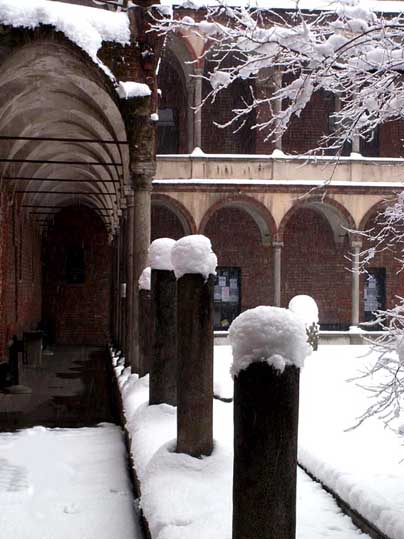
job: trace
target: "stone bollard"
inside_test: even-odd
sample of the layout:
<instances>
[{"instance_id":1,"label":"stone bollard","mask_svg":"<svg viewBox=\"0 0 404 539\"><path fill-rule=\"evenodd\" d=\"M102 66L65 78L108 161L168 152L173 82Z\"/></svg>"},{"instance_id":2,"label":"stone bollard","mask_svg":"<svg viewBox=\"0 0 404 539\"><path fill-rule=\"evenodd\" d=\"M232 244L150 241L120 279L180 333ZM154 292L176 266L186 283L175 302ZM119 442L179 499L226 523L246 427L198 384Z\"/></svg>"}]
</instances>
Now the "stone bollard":
<instances>
[{"instance_id":1,"label":"stone bollard","mask_svg":"<svg viewBox=\"0 0 404 539\"><path fill-rule=\"evenodd\" d=\"M177 292L177 282L173 271L151 269L151 312L152 344L152 359L150 371L150 404L158 404L165 403L175 406L177 405Z\"/></svg>"},{"instance_id":2,"label":"stone bollard","mask_svg":"<svg viewBox=\"0 0 404 539\"><path fill-rule=\"evenodd\" d=\"M177 347L176 343L177 335L176 281L171 262L171 250L176 241L168 238L160 238L152 242L149 251L151 270L151 348L152 359L150 366L150 388L149 405L165 403L175 406L177 402Z\"/></svg>"},{"instance_id":3,"label":"stone bollard","mask_svg":"<svg viewBox=\"0 0 404 539\"><path fill-rule=\"evenodd\" d=\"M241 314L232 324L229 334L233 350L234 404L233 539L295 539L296 525L296 491L299 382L300 367L309 351L304 325L300 319L288 310L275 307L257 307Z\"/></svg>"},{"instance_id":4,"label":"stone bollard","mask_svg":"<svg viewBox=\"0 0 404 539\"><path fill-rule=\"evenodd\" d=\"M213 276L206 281L202 275L188 274L180 278L178 282L178 365L177 452L184 453L197 457L211 454L213 447L213 285Z\"/></svg>"},{"instance_id":5,"label":"stone bollard","mask_svg":"<svg viewBox=\"0 0 404 539\"><path fill-rule=\"evenodd\" d=\"M152 352L151 348L152 330L151 303L151 268L147 267L143 271L139 279L139 363L139 376L143 376L149 373L151 364Z\"/></svg>"},{"instance_id":6,"label":"stone bollard","mask_svg":"<svg viewBox=\"0 0 404 539\"><path fill-rule=\"evenodd\" d=\"M178 279L177 295L178 301L178 372L177 395L177 452L197 457L204 455L210 455L213 449L213 288L214 284L213 275L216 269L217 259L212 250L210 240L204 236L196 235L181 238L172 249L173 268Z\"/></svg>"}]
</instances>

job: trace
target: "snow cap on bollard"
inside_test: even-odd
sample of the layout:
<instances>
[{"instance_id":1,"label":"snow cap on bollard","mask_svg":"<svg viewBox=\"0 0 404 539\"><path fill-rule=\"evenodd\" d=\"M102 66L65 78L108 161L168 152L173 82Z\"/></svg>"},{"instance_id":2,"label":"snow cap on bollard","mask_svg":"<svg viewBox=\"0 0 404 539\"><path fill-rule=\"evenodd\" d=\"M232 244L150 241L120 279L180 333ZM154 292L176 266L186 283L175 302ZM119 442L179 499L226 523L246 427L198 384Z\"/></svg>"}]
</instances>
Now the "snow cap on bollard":
<instances>
[{"instance_id":1,"label":"snow cap on bollard","mask_svg":"<svg viewBox=\"0 0 404 539\"><path fill-rule=\"evenodd\" d=\"M171 260L177 280L185 274L200 274L208 279L209 275L216 275L217 258L212 249L211 241L205 235L190 235L179 239L175 244L171 253Z\"/></svg>"},{"instance_id":2,"label":"snow cap on bollard","mask_svg":"<svg viewBox=\"0 0 404 539\"><path fill-rule=\"evenodd\" d=\"M266 362L281 374L287 366L303 367L305 357L310 354L311 349L307 342L307 337L303 320L288 309L266 306L260 306L243 312L232 323L229 330L229 336L232 348L233 358L231 373L234 378L251 364L257 362Z\"/></svg>"},{"instance_id":3,"label":"snow cap on bollard","mask_svg":"<svg viewBox=\"0 0 404 539\"><path fill-rule=\"evenodd\" d=\"M171 258L171 251L176 242L170 238L158 238L151 243L148 253L149 257L149 261L151 269L172 271L173 269Z\"/></svg>"},{"instance_id":4,"label":"snow cap on bollard","mask_svg":"<svg viewBox=\"0 0 404 539\"><path fill-rule=\"evenodd\" d=\"M138 281L139 290L145 290L150 291L151 289L151 269L150 267L146 267L143 271Z\"/></svg>"},{"instance_id":5,"label":"snow cap on bollard","mask_svg":"<svg viewBox=\"0 0 404 539\"><path fill-rule=\"evenodd\" d=\"M311 296L305 295L295 295L290 301L288 306L289 310L294 313L302 319L306 326L310 326L313 324L318 324L319 318L319 314L318 307L315 301Z\"/></svg>"}]
</instances>

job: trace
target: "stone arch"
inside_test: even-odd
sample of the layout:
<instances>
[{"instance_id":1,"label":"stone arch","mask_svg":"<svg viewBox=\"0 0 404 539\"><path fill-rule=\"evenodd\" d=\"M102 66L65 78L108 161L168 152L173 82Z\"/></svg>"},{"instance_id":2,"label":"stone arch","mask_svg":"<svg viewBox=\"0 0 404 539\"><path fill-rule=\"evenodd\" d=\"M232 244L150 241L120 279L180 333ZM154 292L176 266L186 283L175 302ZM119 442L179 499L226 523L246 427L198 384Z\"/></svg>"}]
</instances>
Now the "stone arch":
<instances>
[{"instance_id":1,"label":"stone arch","mask_svg":"<svg viewBox=\"0 0 404 539\"><path fill-rule=\"evenodd\" d=\"M214 204L208 209L203 217L199 226L199 233L203 234L207 223L214 213L225 207L237 208L247 212L252 217L260 232L263 245L270 245L272 241L276 237L277 231L276 224L272 215L266 207L254 198L240 195L230 196L220 200Z\"/></svg>"},{"instance_id":2,"label":"stone arch","mask_svg":"<svg viewBox=\"0 0 404 539\"><path fill-rule=\"evenodd\" d=\"M2 71L0 77L0 130L4 136L16 137L2 141L2 155L14 161L3 163L1 172L2 188L18 194L24 208L40 203L46 206L71 202L71 191L77 192L74 199L98 208L107 228L114 230L118 225L118 215L122 202L122 195L129 186L129 155L126 130L119 105L119 100L112 82L101 69L80 49L63 35L48 28L41 28L41 31L24 32L10 30L16 40L8 55L2 56ZM65 165L52 163L52 161L65 161Z\"/></svg>"},{"instance_id":3,"label":"stone arch","mask_svg":"<svg viewBox=\"0 0 404 539\"><path fill-rule=\"evenodd\" d=\"M319 206L318 200L310 203L296 204L285 216L281 223L280 236L282 243L281 275L282 291L282 305L287 306L291 298L299 294L306 294L313 297L319 308L319 320L322 328L328 330L347 330L351 320L351 305L352 273L348 270L349 266L348 258L351 250L347 229L340 228L342 223L346 226L353 223L349 220L349 214L341 215L338 206L324 205ZM320 211L331 207L333 211Z\"/></svg>"},{"instance_id":4,"label":"stone arch","mask_svg":"<svg viewBox=\"0 0 404 539\"><path fill-rule=\"evenodd\" d=\"M284 232L288 222L298 211L304 208L311 209L320 213L327 221L332 230L335 243L339 244L343 243L345 238L350 230L355 230L355 222L350 212L340 203L329 197L323 198L311 197L300 202L295 203L284 216L279 226L279 240L283 241Z\"/></svg>"},{"instance_id":5,"label":"stone arch","mask_svg":"<svg viewBox=\"0 0 404 539\"><path fill-rule=\"evenodd\" d=\"M202 97L205 101L202 111L202 148L205 153L240 154L256 154L256 130L252 128L257 122L257 114L255 110L251 110L248 115L244 116L241 121L222 129L219 125L225 125L234 117L233 110L245 108L245 103L251 103L252 97L251 89L255 87L255 80L238 78L216 95L214 101L206 99L212 89L209 80L210 74L216 63L213 58L214 54L218 52L218 48L212 47L204 58L204 65L202 87ZM225 68L237 65L236 54L226 53L222 67Z\"/></svg>"},{"instance_id":6,"label":"stone arch","mask_svg":"<svg viewBox=\"0 0 404 539\"><path fill-rule=\"evenodd\" d=\"M275 235L275 224L267 209L257 201L248 197L235 196L223 199L212 206L205 214L199 228L199 232L209 237L218 259L218 274L222 281L222 285L218 280L218 286L228 287L228 291L231 296L231 282L237 282L237 298L240 306L231 305L231 300L222 295L215 302L215 327L226 329L231 321L238 313L238 308L242 310L249 309L261 304L271 304L274 292L272 239ZM233 304L235 299L233 294Z\"/></svg>"},{"instance_id":7,"label":"stone arch","mask_svg":"<svg viewBox=\"0 0 404 539\"><path fill-rule=\"evenodd\" d=\"M158 195L152 195L152 239L155 239L158 230L154 230L157 224L156 221L159 217L154 212L160 208L165 212L170 212L161 216L163 220L167 218L173 226L170 228L176 232L172 236L179 236L195 234L197 229L195 222L192 216L185 206L184 206L179 202L169 196L160 194ZM162 231L158 237L162 235L168 235ZM172 217L174 217L174 224L172 221ZM181 227L182 233L179 234Z\"/></svg>"},{"instance_id":8,"label":"stone arch","mask_svg":"<svg viewBox=\"0 0 404 539\"><path fill-rule=\"evenodd\" d=\"M160 98L159 109L158 138L157 153L188 153L192 148L193 135L192 130L194 112L191 108L193 104L194 64L191 63L193 59L184 41L177 36L172 35L168 39L161 60L158 77L158 84L163 93Z\"/></svg>"},{"instance_id":9,"label":"stone arch","mask_svg":"<svg viewBox=\"0 0 404 539\"><path fill-rule=\"evenodd\" d=\"M380 211L384 209L388 206L388 202L384 200L380 200L380 201L372 205L366 212L362 218L359 224L358 229L360 231L366 231L367 225L368 224L369 220L376 216Z\"/></svg>"}]
</instances>

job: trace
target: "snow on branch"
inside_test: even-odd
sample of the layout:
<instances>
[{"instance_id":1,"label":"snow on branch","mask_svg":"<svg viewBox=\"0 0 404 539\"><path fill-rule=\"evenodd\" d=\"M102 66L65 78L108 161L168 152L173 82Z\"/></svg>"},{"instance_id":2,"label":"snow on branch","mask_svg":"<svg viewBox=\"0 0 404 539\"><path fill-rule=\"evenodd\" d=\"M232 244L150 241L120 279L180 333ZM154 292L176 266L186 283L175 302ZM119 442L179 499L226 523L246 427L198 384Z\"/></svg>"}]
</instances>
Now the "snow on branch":
<instances>
[{"instance_id":1,"label":"snow on branch","mask_svg":"<svg viewBox=\"0 0 404 539\"><path fill-rule=\"evenodd\" d=\"M211 88L206 99L213 100L223 90L239 79L250 81L250 98L244 107L233 111L233 117L226 125L238 126L252 110L267 107L273 112L270 117L255 125L255 129L264 130L268 138L279 138L288 127L292 119L300 115L316 91L327 91L338 98L339 106L333 116L334 131L322 141L322 147L341 149L346 140L358 135L370 140L377 125L403 117L404 105L404 49L402 45L404 34L404 18L402 14L384 15L373 11L368 3L353 0L330 2L328 9L317 12L304 12L298 9L290 12L237 7L230 7L224 3L206 7L202 19L200 13L194 17L178 15L162 16L156 21L155 28L161 33L184 31L196 33L207 42L211 71L207 75ZM264 76L270 90L264 96L257 93L257 80Z\"/></svg>"}]
</instances>

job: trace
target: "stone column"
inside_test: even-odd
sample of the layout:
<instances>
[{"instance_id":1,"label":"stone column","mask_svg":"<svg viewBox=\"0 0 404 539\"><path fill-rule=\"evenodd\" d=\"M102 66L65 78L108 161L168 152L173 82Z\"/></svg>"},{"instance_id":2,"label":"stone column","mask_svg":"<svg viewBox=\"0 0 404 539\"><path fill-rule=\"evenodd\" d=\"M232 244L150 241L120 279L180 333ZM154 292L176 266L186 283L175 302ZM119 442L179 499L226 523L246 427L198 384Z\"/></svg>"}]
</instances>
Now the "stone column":
<instances>
[{"instance_id":1,"label":"stone column","mask_svg":"<svg viewBox=\"0 0 404 539\"><path fill-rule=\"evenodd\" d=\"M128 217L127 226L127 245L126 262L127 268L126 303L127 307L126 332L126 360L129 365L134 366L134 303L135 289L137 293L137 290L134 271L134 258L135 218L134 197L133 192L127 196L127 213Z\"/></svg>"},{"instance_id":2,"label":"stone column","mask_svg":"<svg viewBox=\"0 0 404 539\"><path fill-rule=\"evenodd\" d=\"M362 247L362 243L359 239L355 239L351 241L352 263L352 305L351 326L358 326L360 319L360 273L359 269L360 259L360 254Z\"/></svg>"},{"instance_id":3,"label":"stone column","mask_svg":"<svg viewBox=\"0 0 404 539\"><path fill-rule=\"evenodd\" d=\"M273 241L272 245L273 249L273 269L274 291L274 301L273 305L279 307L281 306L281 258L282 252L283 242L279 241Z\"/></svg>"},{"instance_id":4,"label":"stone column","mask_svg":"<svg viewBox=\"0 0 404 539\"><path fill-rule=\"evenodd\" d=\"M130 338L132 342L130 349L130 363L136 373L138 371L139 363L138 319L139 307L137 288L137 283L143 269L146 265L148 248L150 243L151 184L155 171L155 126L150 117L152 102L149 97L128 99L120 101L127 132L129 156L130 189L133 194L133 220L131 220L133 248L133 267L132 282L127 293L130 295L132 321Z\"/></svg>"},{"instance_id":5,"label":"stone column","mask_svg":"<svg viewBox=\"0 0 404 539\"><path fill-rule=\"evenodd\" d=\"M359 135L355 134L353 134L352 139L352 153L356 153L360 154L361 153L360 146L360 139Z\"/></svg>"},{"instance_id":6,"label":"stone column","mask_svg":"<svg viewBox=\"0 0 404 539\"><path fill-rule=\"evenodd\" d=\"M138 280L143 270L147 265L148 251L150 243L151 227L151 200L152 176L142 176L137 178L134 184L134 226L135 230L134 243L134 283L137 285L133 287L133 336L134 340L133 355L133 365L138 373L139 361L139 298L137 288Z\"/></svg>"},{"instance_id":7,"label":"stone column","mask_svg":"<svg viewBox=\"0 0 404 539\"><path fill-rule=\"evenodd\" d=\"M195 108L194 119L194 135L193 139L194 147L202 147L202 111L200 107L202 100L202 81L203 69L199 68L195 68L195 75L194 98L193 107Z\"/></svg>"},{"instance_id":8,"label":"stone column","mask_svg":"<svg viewBox=\"0 0 404 539\"><path fill-rule=\"evenodd\" d=\"M269 99L272 95L280 86L282 82L282 76L280 70L265 69L261 69L256 80L256 95L258 99ZM273 136L269 140L265 140L268 133L268 130L256 130L256 152L258 153L266 154L270 153L275 149L282 150L282 141L281 137L277 138L275 141ZM281 108L281 99L277 99L259 106L257 112L257 122L262 123L266 121L270 121L272 117L280 112Z\"/></svg>"},{"instance_id":9,"label":"stone column","mask_svg":"<svg viewBox=\"0 0 404 539\"><path fill-rule=\"evenodd\" d=\"M193 77L187 81L187 135L188 133L187 151L191 154L195 146L194 141L194 117L195 115L192 107L194 106L195 85Z\"/></svg>"}]
</instances>

